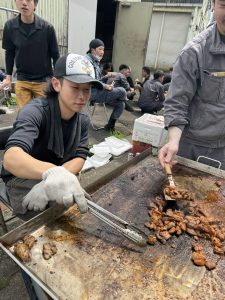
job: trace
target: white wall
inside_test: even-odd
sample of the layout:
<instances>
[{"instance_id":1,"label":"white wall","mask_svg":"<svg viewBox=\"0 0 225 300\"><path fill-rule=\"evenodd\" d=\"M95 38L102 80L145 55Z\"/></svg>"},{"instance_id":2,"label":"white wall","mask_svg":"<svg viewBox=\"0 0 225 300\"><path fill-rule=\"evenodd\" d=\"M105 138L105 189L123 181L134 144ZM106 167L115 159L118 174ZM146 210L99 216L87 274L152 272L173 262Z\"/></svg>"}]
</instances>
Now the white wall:
<instances>
[{"instance_id":1,"label":"white wall","mask_svg":"<svg viewBox=\"0 0 225 300\"><path fill-rule=\"evenodd\" d=\"M69 0L69 8L68 31L68 52L72 52L83 55L87 52L89 43L91 40L95 38L96 19L97 7L97 0Z\"/></svg>"}]
</instances>

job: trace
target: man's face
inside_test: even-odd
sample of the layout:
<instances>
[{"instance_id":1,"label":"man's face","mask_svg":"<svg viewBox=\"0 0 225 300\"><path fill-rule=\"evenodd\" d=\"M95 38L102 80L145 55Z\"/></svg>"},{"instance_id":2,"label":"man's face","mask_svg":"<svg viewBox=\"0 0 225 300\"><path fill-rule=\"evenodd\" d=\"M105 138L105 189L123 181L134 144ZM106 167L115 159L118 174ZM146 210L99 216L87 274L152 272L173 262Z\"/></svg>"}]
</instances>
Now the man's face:
<instances>
[{"instance_id":1,"label":"man's face","mask_svg":"<svg viewBox=\"0 0 225 300\"><path fill-rule=\"evenodd\" d=\"M65 118L71 118L76 112L80 112L82 109L86 104L90 97L91 93L91 84L89 83L78 84L64 79L62 83L57 79L53 77L52 79L52 83L54 88L58 93L59 97L59 101L61 112L62 117Z\"/></svg>"},{"instance_id":2,"label":"man's face","mask_svg":"<svg viewBox=\"0 0 225 300\"><path fill-rule=\"evenodd\" d=\"M131 70L129 69L123 69L121 73L126 77L129 77L131 73Z\"/></svg>"},{"instance_id":3,"label":"man's face","mask_svg":"<svg viewBox=\"0 0 225 300\"><path fill-rule=\"evenodd\" d=\"M213 4L214 14L217 25L219 32L223 35L225 35L225 0L214 0Z\"/></svg>"},{"instance_id":4,"label":"man's face","mask_svg":"<svg viewBox=\"0 0 225 300\"><path fill-rule=\"evenodd\" d=\"M94 49L92 49L93 52L91 53L95 56L101 58L103 58L104 52L104 48L105 47L102 46L98 47Z\"/></svg>"},{"instance_id":5,"label":"man's face","mask_svg":"<svg viewBox=\"0 0 225 300\"><path fill-rule=\"evenodd\" d=\"M34 11L36 7L35 2L34 4L34 0L15 0L17 9L18 9L22 16L26 17L30 17L29 16L33 15Z\"/></svg>"},{"instance_id":6,"label":"man's face","mask_svg":"<svg viewBox=\"0 0 225 300\"><path fill-rule=\"evenodd\" d=\"M164 79L164 75L163 75L159 77L158 80L162 83Z\"/></svg>"},{"instance_id":7,"label":"man's face","mask_svg":"<svg viewBox=\"0 0 225 300\"><path fill-rule=\"evenodd\" d=\"M147 74L145 70L142 70L142 76L143 78L147 77L148 74Z\"/></svg>"}]
</instances>

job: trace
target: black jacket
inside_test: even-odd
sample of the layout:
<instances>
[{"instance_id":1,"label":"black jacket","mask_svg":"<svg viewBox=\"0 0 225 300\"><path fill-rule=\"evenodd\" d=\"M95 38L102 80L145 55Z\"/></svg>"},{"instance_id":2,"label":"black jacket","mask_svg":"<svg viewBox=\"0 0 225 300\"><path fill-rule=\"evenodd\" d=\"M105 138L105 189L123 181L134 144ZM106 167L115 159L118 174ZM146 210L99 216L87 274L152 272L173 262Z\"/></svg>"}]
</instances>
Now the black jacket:
<instances>
[{"instance_id":1,"label":"black jacket","mask_svg":"<svg viewBox=\"0 0 225 300\"><path fill-rule=\"evenodd\" d=\"M44 81L53 74L52 65L52 59L53 61L53 66L59 57L59 51L55 31L52 25L36 15L35 16L34 24L31 24L31 29L29 33L24 30L20 15L7 21L5 24L3 33L2 48L6 50L6 72L8 75L12 75L14 60L15 60L17 71L17 80L35 81L39 82Z\"/></svg>"}]
</instances>

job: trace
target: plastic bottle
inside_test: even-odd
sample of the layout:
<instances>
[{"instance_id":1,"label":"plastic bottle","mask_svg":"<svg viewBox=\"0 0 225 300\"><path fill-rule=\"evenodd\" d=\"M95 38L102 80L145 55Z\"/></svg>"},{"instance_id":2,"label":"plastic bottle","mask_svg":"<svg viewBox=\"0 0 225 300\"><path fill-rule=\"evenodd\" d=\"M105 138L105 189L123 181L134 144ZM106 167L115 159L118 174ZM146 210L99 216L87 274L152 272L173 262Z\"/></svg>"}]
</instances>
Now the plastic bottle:
<instances>
[{"instance_id":1,"label":"plastic bottle","mask_svg":"<svg viewBox=\"0 0 225 300\"><path fill-rule=\"evenodd\" d=\"M133 153L131 152L129 152L128 155L128 161L130 161L133 157Z\"/></svg>"},{"instance_id":2,"label":"plastic bottle","mask_svg":"<svg viewBox=\"0 0 225 300\"><path fill-rule=\"evenodd\" d=\"M7 101L8 100L11 98L11 94L10 90L8 86L7 86L3 88L4 97Z\"/></svg>"}]
</instances>

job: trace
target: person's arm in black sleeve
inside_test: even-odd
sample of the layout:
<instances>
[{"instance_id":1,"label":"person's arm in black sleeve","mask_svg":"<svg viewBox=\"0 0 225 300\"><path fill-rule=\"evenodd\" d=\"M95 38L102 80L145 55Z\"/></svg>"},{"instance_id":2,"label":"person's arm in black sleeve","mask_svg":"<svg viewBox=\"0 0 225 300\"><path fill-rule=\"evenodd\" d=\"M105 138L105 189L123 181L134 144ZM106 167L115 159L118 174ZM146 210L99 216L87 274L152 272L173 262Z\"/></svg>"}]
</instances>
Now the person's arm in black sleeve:
<instances>
[{"instance_id":1,"label":"person's arm in black sleeve","mask_svg":"<svg viewBox=\"0 0 225 300\"><path fill-rule=\"evenodd\" d=\"M50 51L50 54L53 61L53 66L55 66L55 64L58 59L60 55L59 53L59 49L57 40L55 30L53 26L49 26L48 38L48 42Z\"/></svg>"},{"instance_id":2,"label":"person's arm in black sleeve","mask_svg":"<svg viewBox=\"0 0 225 300\"><path fill-rule=\"evenodd\" d=\"M42 179L42 173L51 167L54 167L54 165L50 163L46 162L33 158L30 154L33 147L35 141L39 134L39 130L42 119L42 114L40 110L32 105L27 105L20 111L17 117L12 134L7 141L6 148L3 160L3 165L6 170L15 176L20 178L29 179Z\"/></svg>"},{"instance_id":3,"label":"person's arm in black sleeve","mask_svg":"<svg viewBox=\"0 0 225 300\"><path fill-rule=\"evenodd\" d=\"M9 21L4 25L2 44L2 48L5 49L5 57L6 73L6 77L3 82L2 88L6 87L4 86L9 86L11 89L12 75L14 63L15 53L15 46L12 41L11 38L12 35L10 31L10 25L9 27L10 22Z\"/></svg>"},{"instance_id":4,"label":"person's arm in black sleeve","mask_svg":"<svg viewBox=\"0 0 225 300\"><path fill-rule=\"evenodd\" d=\"M15 49L11 49L9 50L5 50L5 57L6 71L6 75L10 75L11 77L13 70L14 63L15 53Z\"/></svg>"},{"instance_id":5,"label":"person's arm in black sleeve","mask_svg":"<svg viewBox=\"0 0 225 300\"><path fill-rule=\"evenodd\" d=\"M74 158L67 162L63 164L63 168L64 167L69 171L75 174L79 173L81 170L83 166L85 161L88 154L88 137L89 123L90 123L89 119L87 115L82 114L81 117L82 118L81 123L81 135L80 142L75 152Z\"/></svg>"},{"instance_id":6,"label":"person's arm in black sleeve","mask_svg":"<svg viewBox=\"0 0 225 300\"><path fill-rule=\"evenodd\" d=\"M165 98L163 86L160 85L158 89L158 94L159 100L160 102L164 102Z\"/></svg>"},{"instance_id":7,"label":"person's arm in black sleeve","mask_svg":"<svg viewBox=\"0 0 225 300\"><path fill-rule=\"evenodd\" d=\"M89 128L90 122L88 116L84 114L82 114L81 132L81 137L80 142L77 148L75 157L81 157L86 160L86 158L88 154L88 144L89 132Z\"/></svg>"}]
</instances>

